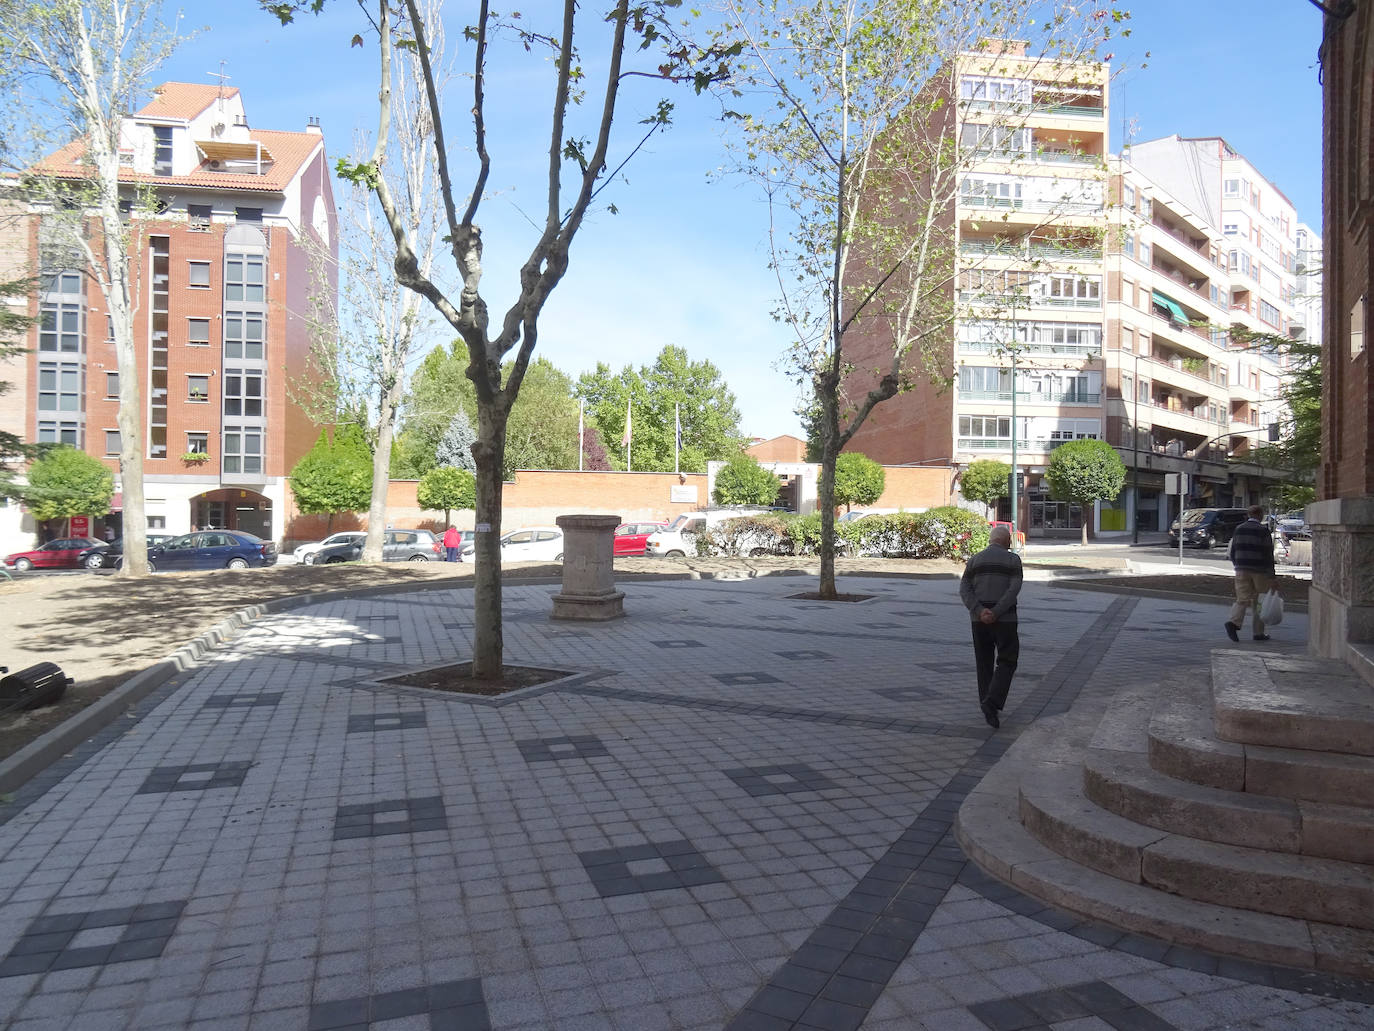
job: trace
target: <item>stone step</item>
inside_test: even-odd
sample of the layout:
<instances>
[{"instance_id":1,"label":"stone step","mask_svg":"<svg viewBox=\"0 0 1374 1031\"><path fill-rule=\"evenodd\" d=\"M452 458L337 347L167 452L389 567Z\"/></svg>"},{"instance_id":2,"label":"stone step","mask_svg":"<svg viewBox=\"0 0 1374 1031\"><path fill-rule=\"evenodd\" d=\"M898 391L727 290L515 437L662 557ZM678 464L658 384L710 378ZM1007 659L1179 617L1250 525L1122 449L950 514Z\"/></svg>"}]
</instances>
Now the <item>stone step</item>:
<instances>
[{"instance_id":1,"label":"stone step","mask_svg":"<svg viewBox=\"0 0 1374 1031\"><path fill-rule=\"evenodd\" d=\"M1285 654L1220 650L1212 654L1213 717L1217 738L1235 743L1367 756L1374 756L1374 690L1344 662Z\"/></svg>"},{"instance_id":2,"label":"stone step","mask_svg":"<svg viewBox=\"0 0 1374 1031\"><path fill-rule=\"evenodd\" d=\"M1214 737L1210 692L1205 684L1195 682L1190 691L1173 690L1161 697L1151 717L1148 732L1150 765L1167 776L1211 787L1274 797L1374 808L1374 760L1367 756L1241 744Z\"/></svg>"},{"instance_id":3,"label":"stone step","mask_svg":"<svg viewBox=\"0 0 1374 1031\"><path fill-rule=\"evenodd\" d=\"M1017 785L1030 783L1030 796L1041 800L1047 819L1064 822L1077 805L1068 801L1054 808L1046 802L1058 791L1071 797L1075 779L1072 763L1040 763L1036 757L1059 748L1072 713L1040 723L1027 730L994 770L969 795L956 818L955 835L962 848L983 869L1041 901L1095 920L1178 944L1249 959L1374 979L1374 934L1367 930L1234 907L1172 894L1139 880L1129 880L1076 862L1055 851L1020 824ZM1134 841L1121 833L1120 817L1094 826L1098 862L1119 862L1131 848L1140 847L1139 877L1148 875L1144 855L1174 837L1136 827ZM1166 875L1178 872L1187 861L1167 850L1150 862Z\"/></svg>"}]
</instances>

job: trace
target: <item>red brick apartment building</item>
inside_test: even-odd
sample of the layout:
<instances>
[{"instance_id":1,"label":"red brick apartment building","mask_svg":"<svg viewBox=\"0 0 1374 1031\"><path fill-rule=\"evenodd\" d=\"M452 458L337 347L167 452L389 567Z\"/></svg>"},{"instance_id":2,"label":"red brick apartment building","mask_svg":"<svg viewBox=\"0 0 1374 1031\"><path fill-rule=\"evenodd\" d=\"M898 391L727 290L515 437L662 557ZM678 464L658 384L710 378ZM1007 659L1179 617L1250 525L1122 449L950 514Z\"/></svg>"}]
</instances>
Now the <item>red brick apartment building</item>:
<instances>
[{"instance_id":1,"label":"red brick apartment building","mask_svg":"<svg viewBox=\"0 0 1374 1031\"><path fill-rule=\"evenodd\" d=\"M1309 648L1319 655L1350 660L1374 682L1374 488L1374 378L1366 328L1374 283L1374 15L1369 1L1326 0L1321 61L1324 105L1323 176L1325 218L1322 455L1317 502L1307 508L1307 521L1314 527L1313 584L1310 594Z\"/></svg>"},{"instance_id":2,"label":"red brick apartment building","mask_svg":"<svg viewBox=\"0 0 1374 1031\"><path fill-rule=\"evenodd\" d=\"M314 121L301 132L252 129L237 88L171 82L158 86L150 103L124 121L121 136L122 181L130 203L136 189L153 189L159 214L139 223L130 246L135 275L135 338L142 380L145 486L149 528L181 533L201 524L241 529L269 538L280 537L288 500L287 474L319 432L291 396L290 385L307 370L310 342L307 317L311 293L335 291L336 219L323 135ZM72 444L105 461L118 474L118 374L103 296L83 270L52 258L41 212L33 209L20 219L30 268L39 270L39 287L29 310L40 319L30 336L21 388L0 399L9 423L20 424L26 440ZM75 162L80 152L75 144L54 155L49 166ZM32 533L31 520L11 518L0 532ZM118 483L114 512L106 521L120 532Z\"/></svg>"}]
</instances>

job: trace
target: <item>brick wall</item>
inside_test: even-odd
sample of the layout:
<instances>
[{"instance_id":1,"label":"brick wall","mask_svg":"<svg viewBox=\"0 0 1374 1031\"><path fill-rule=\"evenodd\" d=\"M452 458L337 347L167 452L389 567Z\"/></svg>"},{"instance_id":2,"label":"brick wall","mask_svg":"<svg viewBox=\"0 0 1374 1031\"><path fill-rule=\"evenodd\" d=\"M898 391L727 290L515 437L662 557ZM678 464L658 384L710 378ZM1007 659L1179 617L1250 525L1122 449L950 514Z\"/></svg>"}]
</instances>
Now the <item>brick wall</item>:
<instances>
[{"instance_id":1,"label":"brick wall","mask_svg":"<svg viewBox=\"0 0 1374 1031\"><path fill-rule=\"evenodd\" d=\"M794 436L784 435L761 441L745 449L747 453L761 463L776 462L797 463L806 461L806 442Z\"/></svg>"}]
</instances>

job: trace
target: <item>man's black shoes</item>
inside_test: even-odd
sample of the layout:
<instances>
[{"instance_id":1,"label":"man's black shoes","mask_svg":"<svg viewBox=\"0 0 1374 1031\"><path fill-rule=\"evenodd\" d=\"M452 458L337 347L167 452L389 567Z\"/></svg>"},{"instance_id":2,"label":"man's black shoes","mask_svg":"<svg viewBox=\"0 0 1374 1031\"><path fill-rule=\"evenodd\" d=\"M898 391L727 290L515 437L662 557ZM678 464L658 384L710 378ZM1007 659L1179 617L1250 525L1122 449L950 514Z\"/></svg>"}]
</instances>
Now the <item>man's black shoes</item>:
<instances>
[{"instance_id":1,"label":"man's black shoes","mask_svg":"<svg viewBox=\"0 0 1374 1031\"><path fill-rule=\"evenodd\" d=\"M1257 642L1265 642L1271 639L1269 635L1255 635L1252 639Z\"/></svg>"},{"instance_id":2,"label":"man's black shoes","mask_svg":"<svg viewBox=\"0 0 1374 1031\"><path fill-rule=\"evenodd\" d=\"M981 702L980 707L988 725L995 729L1000 728L1000 722L997 708L989 702Z\"/></svg>"},{"instance_id":3,"label":"man's black shoes","mask_svg":"<svg viewBox=\"0 0 1374 1031\"><path fill-rule=\"evenodd\" d=\"M1239 642L1239 626L1228 621L1224 625L1227 634L1231 641L1235 642Z\"/></svg>"}]
</instances>

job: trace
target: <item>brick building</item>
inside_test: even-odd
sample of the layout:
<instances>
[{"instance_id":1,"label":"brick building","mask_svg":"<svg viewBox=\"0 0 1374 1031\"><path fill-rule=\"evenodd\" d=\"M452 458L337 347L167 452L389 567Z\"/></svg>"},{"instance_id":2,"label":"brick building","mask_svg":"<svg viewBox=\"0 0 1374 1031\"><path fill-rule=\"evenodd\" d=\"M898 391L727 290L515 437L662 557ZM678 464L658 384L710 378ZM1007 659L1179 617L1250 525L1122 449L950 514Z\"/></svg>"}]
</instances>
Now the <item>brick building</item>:
<instances>
[{"instance_id":1,"label":"brick building","mask_svg":"<svg viewBox=\"0 0 1374 1031\"><path fill-rule=\"evenodd\" d=\"M1368 675L1374 666L1374 505L1374 379L1366 334L1367 308L1374 293L1374 89L1374 15L1369 1L1328 0L1321 51L1324 113L1323 137L1323 181L1325 237L1323 276L1325 294L1323 349L1322 459L1317 502L1306 511L1314 531L1313 584L1310 596L1310 649L1320 655L1351 660Z\"/></svg>"},{"instance_id":2,"label":"brick building","mask_svg":"<svg viewBox=\"0 0 1374 1031\"><path fill-rule=\"evenodd\" d=\"M135 279L135 341L142 380L145 487L149 528L177 533L208 524L280 538L287 499L286 473L311 445L318 430L291 397L290 384L307 371L310 342L306 317L313 292L333 292L337 226L323 137L316 123L299 132L252 129L238 89L214 85L164 83L145 107L124 120L121 131L121 192L130 211L136 190L151 191L157 213L136 223L130 246ZM22 388L0 405L22 404L23 437L31 441L68 443L100 458L118 474L118 373L102 295L47 229L37 208L22 220L30 268L38 270L39 287L30 311L40 319L32 332ZM44 163L47 172L79 174L80 145L69 145ZM118 485L111 528L121 531Z\"/></svg>"}]
</instances>

